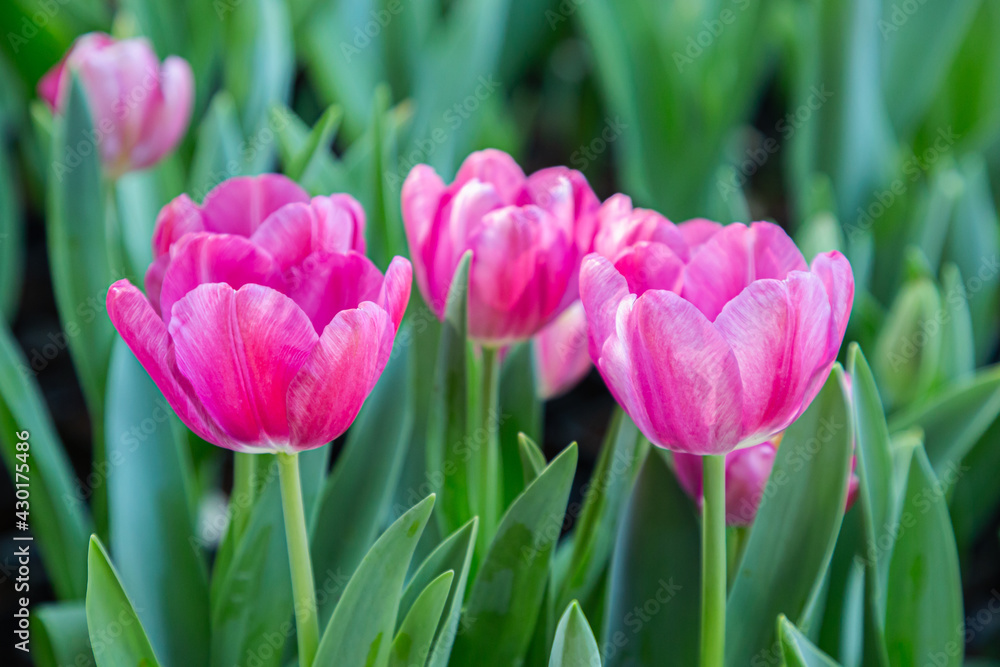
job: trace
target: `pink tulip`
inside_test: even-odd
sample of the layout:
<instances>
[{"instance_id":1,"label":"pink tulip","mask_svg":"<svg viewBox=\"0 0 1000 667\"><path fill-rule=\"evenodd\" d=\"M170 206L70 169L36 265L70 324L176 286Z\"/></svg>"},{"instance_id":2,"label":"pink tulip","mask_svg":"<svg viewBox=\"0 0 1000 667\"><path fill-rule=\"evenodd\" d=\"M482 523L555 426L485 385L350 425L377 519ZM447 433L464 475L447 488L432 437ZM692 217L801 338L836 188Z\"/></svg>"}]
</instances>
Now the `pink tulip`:
<instances>
[{"instance_id":1,"label":"pink tulip","mask_svg":"<svg viewBox=\"0 0 1000 667\"><path fill-rule=\"evenodd\" d=\"M853 301L854 283L849 262L837 251L818 255L810 268L790 238L777 226L769 223L729 224L692 252L679 277L665 253L635 246L628 261L611 261L594 253L584 259L579 286L588 322L590 354L614 396L644 434L657 445L685 454L720 454L767 441L790 425L813 400L830 372L843 338Z\"/></svg>"},{"instance_id":2,"label":"pink tulip","mask_svg":"<svg viewBox=\"0 0 1000 667\"><path fill-rule=\"evenodd\" d=\"M144 38L117 40L103 33L88 33L78 38L64 58L45 74L38 84L38 93L56 113L62 112L68 99L70 78L68 71L77 73L86 95L103 163L111 176L116 177L128 171L151 166L172 150L186 132L191 115L194 91L193 75L189 64L181 57L171 56L160 63L148 40Z\"/></svg>"},{"instance_id":3,"label":"pink tulip","mask_svg":"<svg viewBox=\"0 0 1000 667\"><path fill-rule=\"evenodd\" d=\"M598 201L580 172L561 167L546 168L527 177L509 155L495 149L472 153L461 166L454 182L446 187L431 166L417 165L409 174L402 189L402 211L418 284L425 299L437 315L442 318L453 273L464 251L473 250L469 290L469 329L471 337L484 344L498 346L531 337L577 298L579 261L592 245Z\"/></svg>"},{"instance_id":4,"label":"pink tulip","mask_svg":"<svg viewBox=\"0 0 1000 667\"><path fill-rule=\"evenodd\" d=\"M687 261L691 251L702 244L723 226L700 218L676 225L655 211L633 207L630 197L617 193L604 202L598 213L598 229L592 250L615 263L621 260L626 263L635 258L637 253L659 258L676 280L670 286L677 289L683 263ZM536 374L539 379L539 393L541 398L546 399L563 394L573 388L589 372L591 361L587 347L586 318L581 302L577 301L534 337L534 350Z\"/></svg>"},{"instance_id":5,"label":"pink tulip","mask_svg":"<svg viewBox=\"0 0 1000 667\"><path fill-rule=\"evenodd\" d=\"M282 177L265 176L254 179L232 179L211 193L201 208L180 197L161 211L154 244L161 259L167 258L158 279L158 294L148 299L125 279L110 288L106 302L112 322L182 420L200 437L226 448L250 452L299 451L319 447L345 432L385 367L410 294L412 268L406 258L394 258L384 276L361 252L364 218L360 206L349 196L318 197L306 204Z\"/></svg>"}]
</instances>

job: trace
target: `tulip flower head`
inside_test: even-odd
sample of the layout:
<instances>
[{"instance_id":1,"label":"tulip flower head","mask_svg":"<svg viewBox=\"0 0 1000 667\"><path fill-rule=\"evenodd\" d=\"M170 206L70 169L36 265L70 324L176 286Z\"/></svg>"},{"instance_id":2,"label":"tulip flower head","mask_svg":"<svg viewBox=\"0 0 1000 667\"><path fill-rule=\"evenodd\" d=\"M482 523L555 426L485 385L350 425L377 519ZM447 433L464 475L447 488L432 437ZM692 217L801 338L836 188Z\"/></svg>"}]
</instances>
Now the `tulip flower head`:
<instances>
[{"instance_id":1,"label":"tulip flower head","mask_svg":"<svg viewBox=\"0 0 1000 667\"><path fill-rule=\"evenodd\" d=\"M193 75L189 64L181 57L171 56L160 63L148 40L141 38L117 40L103 33L89 33L78 38L63 59L43 76L38 85L38 93L56 114L63 111L69 97L70 71L77 74L83 87L93 120L96 140L104 166L111 177L153 165L174 148L187 130L192 110L194 91Z\"/></svg>"},{"instance_id":2,"label":"tulip flower head","mask_svg":"<svg viewBox=\"0 0 1000 667\"><path fill-rule=\"evenodd\" d=\"M765 442L790 425L815 398L832 368L844 335L853 300L854 282L849 262L837 251L816 256L810 268L788 235L776 225L760 222L751 225L733 224L720 229L692 251L679 277L663 251L638 244L626 262L621 258L613 262L595 253L584 259L580 279L581 298L587 315L590 355L616 399L652 443L678 452L703 455L720 454Z\"/></svg>"},{"instance_id":3,"label":"tulip flower head","mask_svg":"<svg viewBox=\"0 0 1000 667\"><path fill-rule=\"evenodd\" d=\"M680 290L683 267L693 250L702 244L723 226L717 223L700 219L689 220L676 225L655 211L633 207L630 197L617 193L602 204L598 214L598 228L592 250L614 263L633 264L644 256L648 261L646 275L656 274L665 289ZM587 342L586 314L579 299L554 321L535 336L533 349L541 399L546 399L566 393L587 374L591 365Z\"/></svg>"},{"instance_id":4,"label":"tulip flower head","mask_svg":"<svg viewBox=\"0 0 1000 667\"><path fill-rule=\"evenodd\" d=\"M546 168L527 177L510 156L498 150L485 150L468 156L452 184L446 186L431 167L421 164L411 170L402 188L402 213L421 294L440 319L443 315L452 277L461 256L470 249L473 253L469 282L468 317L470 336L481 343L496 347L531 337L577 299L579 261L591 247L599 202L580 172L561 167Z\"/></svg>"},{"instance_id":5,"label":"tulip flower head","mask_svg":"<svg viewBox=\"0 0 1000 667\"><path fill-rule=\"evenodd\" d=\"M406 258L394 258L384 276L363 253L363 209L346 194L309 199L285 177L269 175L228 180L207 196L201 207L182 195L161 211L154 236L155 261L147 276L149 299L126 280L117 281L108 291L107 308L114 325L180 417L199 436L219 446L247 452L295 452L319 447L346 431L384 369L409 298L412 268Z\"/></svg>"}]
</instances>

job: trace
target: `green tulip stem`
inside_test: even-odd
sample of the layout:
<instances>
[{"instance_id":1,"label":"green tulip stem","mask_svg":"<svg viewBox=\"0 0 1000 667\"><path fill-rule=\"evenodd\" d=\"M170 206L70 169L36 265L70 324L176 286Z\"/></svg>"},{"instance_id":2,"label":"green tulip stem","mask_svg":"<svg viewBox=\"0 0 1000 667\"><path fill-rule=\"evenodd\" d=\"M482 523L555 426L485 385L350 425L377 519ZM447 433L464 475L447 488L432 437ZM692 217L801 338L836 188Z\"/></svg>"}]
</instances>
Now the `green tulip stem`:
<instances>
[{"instance_id":1,"label":"green tulip stem","mask_svg":"<svg viewBox=\"0 0 1000 667\"><path fill-rule=\"evenodd\" d=\"M725 455L703 456L703 497L702 552L702 605L701 628L701 667L722 667L725 653L725 625L727 582L727 556L725 510Z\"/></svg>"},{"instance_id":2,"label":"green tulip stem","mask_svg":"<svg viewBox=\"0 0 1000 667\"><path fill-rule=\"evenodd\" d=\"M237 542L241 539L249 518L255 499L256 486L255 479L258 454L239 452L234 452L233 483L233 488L230 500L230 514L234 523L234 532Z\"/></svg>"},{"instance_id":3,"label":"green tulip stem","mask_svg":"<svg viewBox=\"0 0 1000 667\"><path fill-rule=\"evenodd\" d=\"M312 667L319 643L319 627L313 574L299 472L298 455L278 452L277 457L284 519L291 574L298 644L298 660L300 667Z\"/></svg>"},{"instance_id":4,"label":"green tulip stem","mask_svg":"<svg viewBox=\"0 0 1000 667\"><path fill-rule=\"evenodd\" d=\"M482 533L482 544L488 545L494 535L499 518L499 502L502 485L500 478L498 430L498 392L500 357L497 349L484 346L482 350L482 362L479 426L474 441L482 447L479 455L480 467L480 477L479 484Z\"/></svg>"}]
</instances>

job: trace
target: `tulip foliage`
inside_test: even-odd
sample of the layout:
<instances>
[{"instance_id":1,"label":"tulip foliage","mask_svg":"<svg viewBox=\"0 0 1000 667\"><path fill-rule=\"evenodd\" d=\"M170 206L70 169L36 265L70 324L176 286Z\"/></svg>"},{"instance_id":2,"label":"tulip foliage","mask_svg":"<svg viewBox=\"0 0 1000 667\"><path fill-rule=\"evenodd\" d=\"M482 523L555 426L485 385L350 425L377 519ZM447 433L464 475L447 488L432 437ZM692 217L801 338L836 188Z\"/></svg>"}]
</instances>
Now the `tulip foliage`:
<instances>
[{"instance_id":1,"label":"tulip foliage","mask_svg":"<svg viewBox=\"0 0 1000 667\"><path fill-rule=\"evenodd\" d=\"M0 154L0 450L13 480L30 469L30 528L40 560L28 624L33 665L321 667L944 666L983 665L1000 653L975 576L987 540L995 553L1000 455L1000 371L996 368L998 226L984 145L1000 128L984 110L971 120L953 98L963 86L987 107L996 73L982 45L1000 16L988 3L960 2L950 18L929 2L905 29L932 39L935 66L912 35L901 33L881 48L844 27L879 21L875 3L736 1L713 8L650 1L554 3L542 14L555 38L514 21L538 9L523 2L371 3L372 30L353 4L289 0L193 3L183 20L162 0L125 0L112 21L103 2L67 7L60 20L80 34L60 58L40 40L23 46L47 67L2 53L0 81L30 81L38 97L22 120L30 130L22 166ZM790 90L817 96L812 125L790 124L788 223L753 222L729 146L748 121L769 60L781 60ZM15 336L23 221L13 201L13 170L37 188L60 337L53 358ZM543 47L554 51L534 123L553 128L598 109L618 117L575 153L570 127L534 172L512 155L533 155L515 120L528 112L496 89L525 78ZM89 420L92 462L81 464L45 382L47 364L62 351L71 363ZM957 152L900 188L865 190L911 173L888 145ZM878 54L885 80L840 78L858 48ZM583 40L594 63L572 115L564 105ZM919 62L929 72L913 90L899 80L898 62ZM857 136L841 137L852 109L867 110ZM829 100L818 86L825 74L844 85ZM936 132L949 122L962 129L961 142ZM15 0L0 18L25 13ZM559 425L571 414L575 437Z\"/></svg>"}]
</instances>

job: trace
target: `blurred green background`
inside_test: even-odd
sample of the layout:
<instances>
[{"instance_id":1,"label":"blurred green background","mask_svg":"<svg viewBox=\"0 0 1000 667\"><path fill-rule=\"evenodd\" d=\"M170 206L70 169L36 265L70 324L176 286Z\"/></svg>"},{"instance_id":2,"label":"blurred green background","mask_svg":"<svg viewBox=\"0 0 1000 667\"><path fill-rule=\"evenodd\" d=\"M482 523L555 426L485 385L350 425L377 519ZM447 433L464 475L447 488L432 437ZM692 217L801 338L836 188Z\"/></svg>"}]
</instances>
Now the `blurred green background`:
<instances>
[{"instance_id":1,"label":"blurred green background","mask_svg":"<svg viewBox=\"0 0 1000 667\"><path fill-rule=\"evenodd\" d=\"M380 265L405 251L398 192L410 166L425 161L449 178L467 153L490 145L509 151L528 171L559 163L582 170L602 200L619 190L677 222L697 216L726 221L768 219L784 225L807 255L838 247L854 266L858 289L847 339L860 342L872 363L891 423L910 424L923 407L973 382L983 395L974 410L948 415L964 428L952 454L971 465L952 490L952 517L963 562L966 609L974 615L1000 587L998 528L1000 449L1000 379L984 368L997 361L1000 272L1000 234L995 203L1000 182L1000 3L995 0L351 0L3 0L0 4L0 309L30 361L49 344L60 349L33 370L81 478L89 471L90 425L52 300L43 229L49 138L34 86L79 34L93 30L149 37L160 57L177 53L192 62L197 86L194 120L181 149L152 170L123 177L116 196L132 263L142 265L158 206L182 191L197 199L225 177L279 169L297 176L313 194L347 190L361 199L369 216L371 257ZM573 439L581 442L582 476L595 458L612 402L594 374L571 395L546 405L546 443L551 454ZM972 636L969 654L1000 657L1000 623L994 621ZM312 142L331 147L304 161L299 157Z\"/></svg>"}]
</instances>

